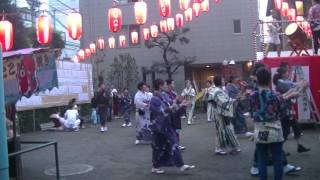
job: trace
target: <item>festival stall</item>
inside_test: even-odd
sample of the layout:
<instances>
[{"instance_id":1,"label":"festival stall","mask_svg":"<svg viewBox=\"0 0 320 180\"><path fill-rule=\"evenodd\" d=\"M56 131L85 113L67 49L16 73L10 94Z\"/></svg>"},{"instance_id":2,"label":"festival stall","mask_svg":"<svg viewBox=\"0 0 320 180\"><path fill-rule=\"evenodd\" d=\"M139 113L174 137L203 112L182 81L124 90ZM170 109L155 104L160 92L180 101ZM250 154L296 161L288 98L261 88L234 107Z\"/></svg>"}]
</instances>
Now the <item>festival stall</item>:
<instances>
[{"instance_id":1,"label":"festival stall","mask_svg":"<svg viewBox=\"0 0 320 180\"><path fill-rule=\"evenodd\" d=\"M55 60L57 59L59 51L57 50L37 48L29 48L16 51L3 52L3 68L4 90L6 110L7 133L8 147L9 153L11 153L20 150L20 142L19 133L17 132L16 115L16 110L15 105L17 101L23 97L29 97L42 91L49 90L58 86L57 72ZM10 169L10 175L19 178L21 168L18 167L21 166L19 155L9 159Z\"/></svg>"},{"instance_id":2,"label":"festival stall","mask_svg":"<svg viewBox=\"0 0 320 180\"><path fill-rule=\"evenodd\" d=\"M310 83L310 91L305 93L298 98L297 97L296 106L297 117L300 123L313 123L317 121L319 122L319 117L320 116L316 117L318 112L319 115L320 103L320 70L319 72L320 64L320 56L299 56L295 57L291 57L269 58L264 58L263 62L268 65L271 70L272 74L274 74L279 66L281 62L285 62L289 64L291 71L291 77L293 80L304 79Z\"/></svg>"}]
</instances>

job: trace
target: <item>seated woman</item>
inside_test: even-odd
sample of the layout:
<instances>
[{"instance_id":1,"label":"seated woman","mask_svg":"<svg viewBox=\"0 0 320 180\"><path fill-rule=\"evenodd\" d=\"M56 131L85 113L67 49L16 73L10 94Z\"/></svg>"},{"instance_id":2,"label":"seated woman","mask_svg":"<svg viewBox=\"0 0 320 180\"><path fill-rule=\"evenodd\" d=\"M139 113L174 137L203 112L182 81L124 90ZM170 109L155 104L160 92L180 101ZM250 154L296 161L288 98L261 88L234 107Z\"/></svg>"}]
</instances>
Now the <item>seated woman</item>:
<instances>
[{"instance_id":1,"label":"seated woman","mask_svg":"<svg viewBox=\"0 0 320 180\"><path fill-rule=\"evenodd\" d=\"M78 105L74 105L73 108L67 110L65 113L64 117L61 117L59 113L60 112L53 113L55 114L51 114L49 118L54 124L54 128L58 130L71 129L75 130L75 131L79 130L81 122L78 111L77 106Z\"/></svg>"},{"instance_id":2,"label":"seated woman","mask_svg":"<svg viewBox=\"0 0 320 180\"><path fill-rule=\"evenodd\" d=\"M65 119L63 123L65 128L74 130L75 131L79 131L80 120L79 117L78 109L77 105L74 105L72 109L67 110L64 115L64 119Z\"/></svg>"}]
</instances>

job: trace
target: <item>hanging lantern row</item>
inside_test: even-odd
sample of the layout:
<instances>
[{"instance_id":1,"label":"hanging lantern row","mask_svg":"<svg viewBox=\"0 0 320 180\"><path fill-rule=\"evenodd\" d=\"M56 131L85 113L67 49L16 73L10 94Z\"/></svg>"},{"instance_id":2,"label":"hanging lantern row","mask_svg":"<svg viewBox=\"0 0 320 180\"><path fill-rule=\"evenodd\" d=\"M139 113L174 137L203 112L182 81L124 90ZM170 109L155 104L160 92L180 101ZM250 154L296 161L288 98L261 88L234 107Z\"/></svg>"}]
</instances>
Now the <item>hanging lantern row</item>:
<instances>
[{"instance_id":1,"label":"hanging lantern row","mask_svg":"<svg viewBox=\"0 0 320 180\"><path fill-rule=\"evenodd\" d=\"M4 19L4 17L3 16L3 20L0 21L0 42L2 46L2 50L5 51L9 51L13 46L13 27L12 23Z\"/></svg>"},{"instance_id":2,"label":"hanging lantern row","mask_svg":"<svg viewBox=\"0 0 320 180\"><path fill-rule=\"evenodd\" d=\"M115 38L114 37L110 37L108 40L109 46L110 49L114 49L115 47Z\"/></svg>"}]
</instances>

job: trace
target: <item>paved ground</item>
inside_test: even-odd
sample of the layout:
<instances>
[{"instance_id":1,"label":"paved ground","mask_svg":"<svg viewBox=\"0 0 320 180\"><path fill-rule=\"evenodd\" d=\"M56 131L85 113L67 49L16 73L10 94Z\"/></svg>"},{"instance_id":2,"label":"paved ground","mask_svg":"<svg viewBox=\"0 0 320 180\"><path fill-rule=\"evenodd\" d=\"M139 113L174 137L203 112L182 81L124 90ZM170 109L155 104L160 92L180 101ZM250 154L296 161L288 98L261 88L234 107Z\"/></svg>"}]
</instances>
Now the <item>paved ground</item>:
<instances>
[{"instance_id":1,"label":"paved ground","mask_svg":"<svg viewBox=\"0 0 320 180\"><path fill-rule=\"evenodd\" d=\"M182 154L186 163L192 163L198 167L194 170L183 174L174 169L170 169L163 175L150 174L151 164L151 149L150 145L141 145L137 146L133 144L135 139L135 132L134 128L120 128L122 121L116 120L109 124L110 131L104 134L99 133L97 128L87 128L75 133L65 132L43 132L24 134L22 140L57 140L59 143L60 164L67 166L71 164L85 164L92 165L94 168L91 172L83 174L63 177L64 180L160 180L174 179L181 180L208 180L212 179L225 180L253 180L258 178L250 177L249 171L252 160L254 145L253 143L244 138L240 139L242 150L241 154L236 156L217 156L213 154L214 144L214 130L213 123L209 124L205 122L205 118L199 118L196 124L190 127L184 127L181 141L188 149ZM283 179L302 180L319 180L320 172L320 150L319 131L313 130L304 131L303 138L306 144L312 148L311 153L301 154L297 153L294 141L290 140L286 145L285 149L292 154L289 158L290 163L300 165L304 168L302 172L294 176L287 176ZM43 173L46 169L54 167L53 148L37 151L23 156L24 180L54 180L55 176L48 176ZM273 170L269 168L270 174Z\"/></svg>"}]
</instances>

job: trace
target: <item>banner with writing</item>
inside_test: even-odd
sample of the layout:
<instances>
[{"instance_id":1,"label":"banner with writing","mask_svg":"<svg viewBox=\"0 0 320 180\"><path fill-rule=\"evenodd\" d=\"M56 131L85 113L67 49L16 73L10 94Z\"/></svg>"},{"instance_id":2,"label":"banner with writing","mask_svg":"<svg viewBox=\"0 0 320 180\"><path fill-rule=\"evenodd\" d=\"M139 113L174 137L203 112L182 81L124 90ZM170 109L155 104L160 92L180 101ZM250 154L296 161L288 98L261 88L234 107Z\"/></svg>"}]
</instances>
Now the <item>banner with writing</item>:
<instances>
[{"instance_id":1,"label":"banner with writing","mask_svg":"<svg viewBox=\"0 0 320 180\"><path fill-rule=\"evenodd\" d=\"M55 61L56 57L55 53L50 51L42 52L31 54L8 57L4 59L3 64L3 76L4 80L5 100L6 104L15 103L23 96L28 97L41 91L50 90L58 85L56 65Z\"/></svg>"}]
</instances>

